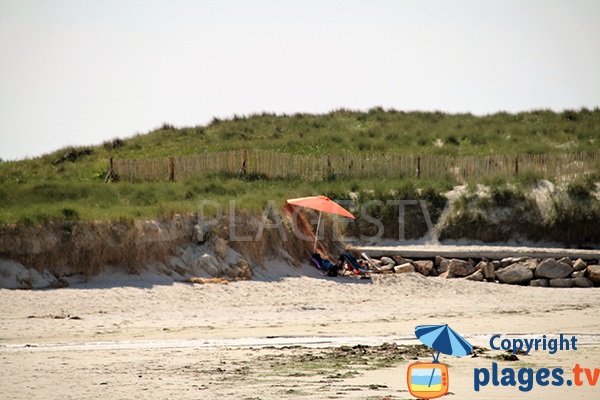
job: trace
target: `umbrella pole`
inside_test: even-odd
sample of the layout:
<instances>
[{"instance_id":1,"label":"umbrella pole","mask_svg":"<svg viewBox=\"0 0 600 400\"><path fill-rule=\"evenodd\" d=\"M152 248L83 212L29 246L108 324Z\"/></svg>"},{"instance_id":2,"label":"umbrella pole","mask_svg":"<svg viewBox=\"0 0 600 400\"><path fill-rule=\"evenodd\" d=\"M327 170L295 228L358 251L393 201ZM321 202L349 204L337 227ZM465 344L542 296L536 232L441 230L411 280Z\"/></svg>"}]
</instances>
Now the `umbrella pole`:
<instances>
[{"instance_id":1,"label":"umbrella pole","mask_svg":"<svg viewBox=\"0 0 600 400\"><path fill-rule=\"evenodd\" d=\"M318 222L315 234L315 241L313 251L314 254L316 251L317 243L318 239L319 229L320 225L321 217L322 212L320 211L319 210L319 215Z\"/></svg>"}]
</instances>

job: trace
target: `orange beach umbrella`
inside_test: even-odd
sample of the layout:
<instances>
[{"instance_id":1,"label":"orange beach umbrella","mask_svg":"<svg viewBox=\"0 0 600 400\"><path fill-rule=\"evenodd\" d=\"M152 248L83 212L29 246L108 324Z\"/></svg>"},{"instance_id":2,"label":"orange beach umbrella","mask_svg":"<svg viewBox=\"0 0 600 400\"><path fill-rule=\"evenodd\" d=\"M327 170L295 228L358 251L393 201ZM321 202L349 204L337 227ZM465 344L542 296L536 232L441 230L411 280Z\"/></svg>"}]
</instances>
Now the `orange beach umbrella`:
<instances>
[{"instance_id":1,"label":"orange beach umbrella","mask_svg":"<svg viewBox=\"0 0 600 400\"><path fill-rule=\"evenodd\" d=\"M286 200L287 204L313 209L319 211L319 217L315 237L314 251L316 250L317 240L321 217L322 212L324 212L339 215L353 219L356 219L351 213L326 196L320 195L318 196L313 196Z\"/></svg>"}]
</instances>

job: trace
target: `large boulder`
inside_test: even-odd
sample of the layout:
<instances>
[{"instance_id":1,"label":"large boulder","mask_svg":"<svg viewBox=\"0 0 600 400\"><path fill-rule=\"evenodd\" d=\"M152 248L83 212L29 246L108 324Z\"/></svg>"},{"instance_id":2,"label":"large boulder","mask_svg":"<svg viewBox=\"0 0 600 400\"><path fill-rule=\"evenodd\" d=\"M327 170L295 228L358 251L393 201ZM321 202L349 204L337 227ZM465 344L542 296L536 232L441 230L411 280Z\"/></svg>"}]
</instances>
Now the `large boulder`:
<instances>
[{"instance_id":1,"label":"large boulder","mask_svg":"<svg viewBox=\"0 0 600 400\"><path fill-rule=\"evenodd\" d=\"M495 271L494 264L488 261L481 261L475 268L482 272L484 279L488 281L495 281L496 276Z\"/></svg>"},{"instance_id":2,"label":"large boulder","mask_svg":"<svg viewBox=\"0 0 600 400\"><path fill-rule=\"evenodd\" d=\"M409 263L405 263L401 265L399 265L394 267L394 271L397 273L402 273L415 272L415 268L414 268L413 264Z\"/></svg>"},{"instance_id":3,"label":"large boulder","mask_svg":"<svg viewBox=\"0 0 600 400\"><path fill-rule=\"evenodd\" d=\"M444 257L440 256L435 256L434 261L434 265L437 267L439 267L443 260L447 260Z\"/></svg>"},{"instance_id":4,"label":"large boulder","mask_svg":"<svg viewBox=\"0 0 600 400\"><path fill-rule=\"evenodd\" d=\"M535 276L539 278L545 278L552 279L565 278L569 276L573 271L573 267L561 262L559 262L552 258L547 258L540 263L535 270Z\"/></svg>"},{"instance_id":5,"label":"large boulder","mask_svg":"<svg viewBox=\"0 0 600 400\"><path fill-rule=\"evenodd\" d=\"M566 264L572 267L573 265L573 261L568 257L563 257L558 260L558 262Z\"/></svg>"},{"instance_id":6,"label":"large boulder","mask_svg":"<svg viewBox=\"0 0 600 400\"><path fill-rule=\"evenodd\" d=\"M410 259L406 259L403 257L399 255L393 255L392 258L395 265L401 265L403 264L412 262L412 260ZM389 260L389 257L382 257L382 263L384 258L388 258Z\"/></svg>"},{"instance_id":7,"label":"large boulder","mask_svg":"<svg viewBox=\"0 0 600 400\"><path fill-rule=\"evenodd\" d=\"M549 286L549 282L548 279L542 278L540 279L534 279L530 281L530 286L539 287L547 287Z\"/></svg>"},{"instance_id":8,"label":"large boulder","mask_svg":"<svg viewBox=\"0 0 600 400\"><path fill-rule=\"evenodd\" d=\"M586 270L586 275L588 279L589 279L596 284L600 284L600 265L589 265Z\"/></svg>"},{"instance_id":9,"label":"large boulder","mask_svg":"<svg viewBox=\"0 0 600 400\"><path fill-rule=\"evenodd\" d=\"M574 286L574 280L570 278L556 278L554 279L550 279L549 282L550 286L553 287L569 288Z\"/></svg>"},{"instance_id":10,"label":"large boulder","mask_svg":"<svg viewBox=\"0 0 600 400\"><path fill-rule=\"evenodd\" d=\"M539 260L535 259L526 259L521 262L525 265L535 274L535 271L538 266L539 262Z\"/></svg>"},{"instance_id":11,"label":"large boulder","mask_svg":"<svg viewBox=\"0 0 600 400\"><path fill-rule=\"evenodd\" d=\"M586 288L593 287L594 285L592 281L587 278L583 277L572 278L575 287Z\"/></svg>"},{"instance_id":12,"label":"large boulder","mask_svg":"<svg viewBox=\"0 0 600 400\"><path fill-rule=\"evenodd\" d=\"M503 283L514 284L528 284L532 279L534 274L528 266L524 263L516 263L496 271L496 276L499 281Z\"/></svg>"},{"instance_id":13,"label":"large boulder","mask_svg":"<svg viewBox=\"0 0 600 400\"><path fill-rule=\"evenodd\" d=\"M477 270L472 274L466 277L465 279L467 280L480 282L484 280L484 276L482 271L481 270Z\"/></svg>"},{"instance_id":14,"label":"large boulder","mask_svg":"<svg viewBox=\"0 0 600 400\"><path fill-rule=\"evenodd\" d=\"M449 263L450 265L450 260L442 257L436 256L435 263L437 268L437 272L440 274L445 272L448 271Z\"/></svg>"},{"instance_id":15,"label":"large boulder","mask_svg":"<svg viewBox=\"0 0 600 400\"><path fill-rule=\"evenodd\" d=\"M508 257L501 260L501 266L504 267L527 260L527 257Z\"/></svg>"},{"instance_id":16,"label":"large boulder","mask_svg":"<svg viewBox=\"0 0 600 400\"><path fill-rule=\"evenodd\" d=\"M430 274L433 269L433 262L428 260L422 260L413 262L416 271L420 273L425 276L431 275Z\"/></svg>"},{"instance_id":17,"label":"large boulder","mask_svg":"<svg viewBox=\"0 0 600 400\"><path fill-rule=\"evenodd\" d=\"M475 267L472 262L456 259L451 259L448 268L448 272L450 276L461 277L465 277L470 275L475 271Z\"/></svg>"},{"instance_id":18,"label":"large boulder","mask_svg":"<svg viewBox=\"0 0 600 400\"><path fill-rule=\"evenodd\" d=\"M579 258L572 265L575 271L581 271L586 269L587 267L587 263L580 258Z\"/></svg>"}]
</instances>

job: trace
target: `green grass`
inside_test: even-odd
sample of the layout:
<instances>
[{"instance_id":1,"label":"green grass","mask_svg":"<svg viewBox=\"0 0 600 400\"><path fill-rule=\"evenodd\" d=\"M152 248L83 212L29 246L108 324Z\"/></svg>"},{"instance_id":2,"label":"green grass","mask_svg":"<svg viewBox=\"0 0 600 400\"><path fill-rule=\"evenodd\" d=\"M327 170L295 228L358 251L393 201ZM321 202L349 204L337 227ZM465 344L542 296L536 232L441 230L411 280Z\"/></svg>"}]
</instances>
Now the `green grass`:
<instances>
[{"instance_id":1,"label":"green grass","mask_svg":"<svg viewBox=\"0 0 600 400\"><path fill-rule=\"evenodd\" d=\"M96 146L63 149L33 159L0 162L0 224L13 223L37 224L49 221L135 219L171 215L176 212L194 212L200 200L209 199L226 205L231 198L244 209L261 210L269 199L283 205L284 198L322 193L335 198L347 198L349 192L360 192L361 199L416 198L431 202L436 210L440 207L439 193L449 189L450 183L441 178L437 180L390 179L383 182L375 180L347 179L311 182L294 179L245 181L232 176L216 175L176 182L135 183L119 182L104 184L109 157L134 159L173 156L242 148L265 149L313 155L347 152L362 152L406 154L464 154L555 153L569 151L600 149L600 109L558 112L543 110L514 114L500 113L479 117L468 114L447 114L439 112L405 112L375 108L365 112L339 110L323 115L296 114L292 115L261 114L214 121L205 126L175 128L167 123L151 132L126 139L115 139ZM509 179L528 186L540 177L528 174ZM584 196L585 189L573 185L573 195ZM495 193L495 198L501 199L507 193ZM499 178L494 185L506 180Z\"/></svg>"},{"instance_id":2,"label":"green grass","mask_svg":"<svg viewBox=\"0 0 600 400\"><path fill-rule=\"evenodd\" d=\"M587 150L591 147L599 148L600 126L600 109L556 113L544 110L513 114L500 113L481 117L465 114L454 114L415 112L387 111L377 108L365 113L346 110L340 110L324 115L296 114L291 116L283 115L264 114L213 122L207 126L176 128L166 125L148 134L135 137L125 141L124 145L111 150L116 156L132 158L192 154L202 151L213 151L246 148L255 148L305 154L325 154L345 151L358 152L373 152L457 154L479 154L542 153ZM435 146L435 142L443 143L442 147Z\"/></svg>"},{"instance_id":3,"label":"green grass","mask_svg":"<svg viewBox=\"0 0 600 400\"><path fill-rule=\"evenodd\" d=\"M172 183L164 182L141 183L118 182L106 184L99 182L76 182L76 181L11 184L0 186L0 223L17 223L32 224L79 219L84 220L115 220L123 218L132 219L163 217L168 217L175 213L197 211L199 204L204 200L216 201L226 210L231 200L241 209L257 211L264 210L270 200L278 207L283 207L286 198L318 194L324 194L337 199L348 199L350 190L360 191L362 197L369 196L366 191L375 187L378 193L389 193L408 186L414 187L415 183L401 180L390 180L372 185L368 182L357 180L327 181L312 182L295 179L246 181L242 179L214 175L212 176ZM444 182L431 181L427 183L419 182L430 187L444 188ZM207 206L207 212L213 210Z\"/></svg>"}]
</instances>

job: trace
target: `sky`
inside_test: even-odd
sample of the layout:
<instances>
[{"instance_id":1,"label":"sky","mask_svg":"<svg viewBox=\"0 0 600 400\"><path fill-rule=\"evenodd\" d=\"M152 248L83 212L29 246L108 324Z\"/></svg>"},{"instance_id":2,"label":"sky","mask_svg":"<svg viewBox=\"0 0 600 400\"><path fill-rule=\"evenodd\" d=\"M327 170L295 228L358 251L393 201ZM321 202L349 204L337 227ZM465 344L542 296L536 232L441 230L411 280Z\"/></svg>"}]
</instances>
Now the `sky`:
<instances>
[{"instance_id":1,"label":"sky","mask_svg":"<svg viewBox=\"0 0 600 400\"><path fill-rule=\"evenodd\" d=\"M0 159L32 157L70 145L88 145L149 131L165 122L178 126L204 125L214 118L263 112L290 113L300 112L325 113L338 108L365 110L375 106L405 110L468 112L480 115L502 111L515 112L544 108L557 110L600 107L600 0L583 0L438 0L316 0L191 1L181 0L0 0Z\"/></svg>"}]
</instances>

